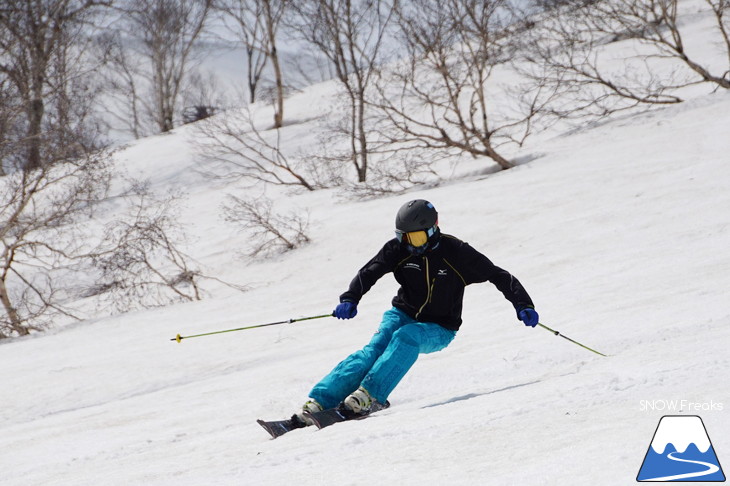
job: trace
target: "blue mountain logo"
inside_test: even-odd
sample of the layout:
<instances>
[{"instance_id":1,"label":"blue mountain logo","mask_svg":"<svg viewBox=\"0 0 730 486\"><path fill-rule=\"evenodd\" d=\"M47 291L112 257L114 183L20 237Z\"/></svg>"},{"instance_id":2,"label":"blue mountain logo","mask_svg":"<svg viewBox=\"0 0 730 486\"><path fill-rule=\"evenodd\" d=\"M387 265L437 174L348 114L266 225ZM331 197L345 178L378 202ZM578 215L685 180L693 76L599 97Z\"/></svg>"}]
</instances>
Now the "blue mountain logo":
<instances>
[{"instance_id":1,"label":"blue mountain logo","mask_svg":"<svg viewBox=\"0 0 730 486\"><path fill-rule=\"evenodd\" d=\"M686 481L705 482L724 482L726 479L708 435L704 424L699 416L664 416L660 420L637 477L637 481L642 482Z\"/></svg>"}]
</instances>

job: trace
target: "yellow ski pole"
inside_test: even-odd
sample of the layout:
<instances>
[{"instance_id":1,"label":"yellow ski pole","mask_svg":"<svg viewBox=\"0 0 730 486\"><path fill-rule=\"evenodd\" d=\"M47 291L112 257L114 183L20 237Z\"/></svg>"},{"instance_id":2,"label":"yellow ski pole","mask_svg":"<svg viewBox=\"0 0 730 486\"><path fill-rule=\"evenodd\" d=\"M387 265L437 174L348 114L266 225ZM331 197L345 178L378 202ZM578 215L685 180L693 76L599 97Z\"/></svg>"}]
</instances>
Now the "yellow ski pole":
<instances>
[{"instance_id":1,"label":"yellow ski pole","mask_svg":"<svg viewBox=\"0 0 730 486\"><path fill-rule=\"evenodd\" d=\"M253 325L249 326L205 333L187 336L181 336L179 333L175 338L169 339L172 341L177 341L179 344L183 339L187 339L231 332L244 330L264 327L297 322L328 317L332 317L332 313L328 314L306 317L286 320L264 324Z\"/></svg>"},{"instance_id":2,"label":"yellow ski pole","mask_svg":"<svg viewBox=\"0 0 730 486\"><path fill-rule=\"evenodd\" d=\"M547 326L542 324L543 323L538 323L538 325L547 330L553 333L554 335L559 336L569 341L590 351L594 353L602 356L607 357L607 355L603 354L572 339L562 334L558 331L552 329Z\"/></svg>"}]
</instances>

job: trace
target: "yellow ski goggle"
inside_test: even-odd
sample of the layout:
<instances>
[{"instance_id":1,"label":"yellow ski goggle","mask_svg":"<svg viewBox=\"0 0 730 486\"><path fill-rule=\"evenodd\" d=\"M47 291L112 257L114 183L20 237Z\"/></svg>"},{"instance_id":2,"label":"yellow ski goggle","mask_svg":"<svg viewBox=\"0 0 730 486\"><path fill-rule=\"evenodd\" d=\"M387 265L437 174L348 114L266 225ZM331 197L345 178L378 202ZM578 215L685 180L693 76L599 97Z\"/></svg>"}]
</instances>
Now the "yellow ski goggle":
<instances>
[{"instance_id":1,"label":"yellow ski goggle","mask_svg":"<svg viewBox=\"0 0 730 486\"><path fill-rule=\"evenodd\" d=\"M402 242L404 239L409 244L414 247L420 247L424 245L428 242L429 237L434 234L435 230L435 226L427 230L422 230L409 232L405 232L396 230L396 236L398 240Z\"/></svg>"},{"instance_id":2,"label":"yellow ski goggle","mask_svg":"<svg viewBox=\"0 0 730 486\"><path fill-rule=\"evenodd\" d=\"M411 245L415 247L419 247L423 245L428 241L428 237L425 231L413 231L415 232L401 233L401 235L405 237L406 241Z\"/></svg>"}]
</instances>

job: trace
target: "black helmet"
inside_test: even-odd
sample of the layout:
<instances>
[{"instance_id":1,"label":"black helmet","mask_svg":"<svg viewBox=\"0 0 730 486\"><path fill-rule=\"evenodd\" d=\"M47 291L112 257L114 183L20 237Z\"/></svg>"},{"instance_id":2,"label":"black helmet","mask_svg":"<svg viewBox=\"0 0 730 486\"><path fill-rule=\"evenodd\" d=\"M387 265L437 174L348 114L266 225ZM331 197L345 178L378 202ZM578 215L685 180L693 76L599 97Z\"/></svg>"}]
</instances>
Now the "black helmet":
<instances>
[{"instance_id":1,"label":"black helmet","mask_svg":"<svg viewBox=\"0 0 730 486\"><path fill-rule=\"evenodd\" d=\"M421 230L426 230L437 224L438 214L435 208L430 202L421 199L417 199L404 204L399 210L396 216L395 225L396 229L402 232L409 232Z\"/></svg>"},{"instance_id":2,"label":"black helmet","mask_svg":"<svg viewBox=\"0 0 730 486\"><path fill-rule=\"evenodd\" d=\"M420 255L431 249L435 249L438 245L440 236L440 232L438 226L438 214L434 207L430 202L421 199L408 202L400 208L396 216L396 236L399 241L406 246L407 250L414 254Z\"/></svg>"}]
</instances>

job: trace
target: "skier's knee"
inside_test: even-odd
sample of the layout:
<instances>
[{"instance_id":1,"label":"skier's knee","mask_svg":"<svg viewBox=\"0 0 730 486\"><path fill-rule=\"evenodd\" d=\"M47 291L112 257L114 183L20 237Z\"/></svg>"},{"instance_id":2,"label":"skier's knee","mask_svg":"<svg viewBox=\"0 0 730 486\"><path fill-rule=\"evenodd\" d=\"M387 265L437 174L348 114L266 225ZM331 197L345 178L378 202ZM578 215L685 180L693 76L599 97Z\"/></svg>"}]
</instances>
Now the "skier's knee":
<instances>
[{"instance_id":1,"label":"skier's knee","mask_svg":"<svg viewBox=\"0 0 730 486\"><path fill-rule=\"evenodd\" d=\"M406 325L394 333L394 339L397 339L406 344L412 345L413 346L420 347L420 333L417 327L413 325Z\"/></svg>"}]
</instances>

